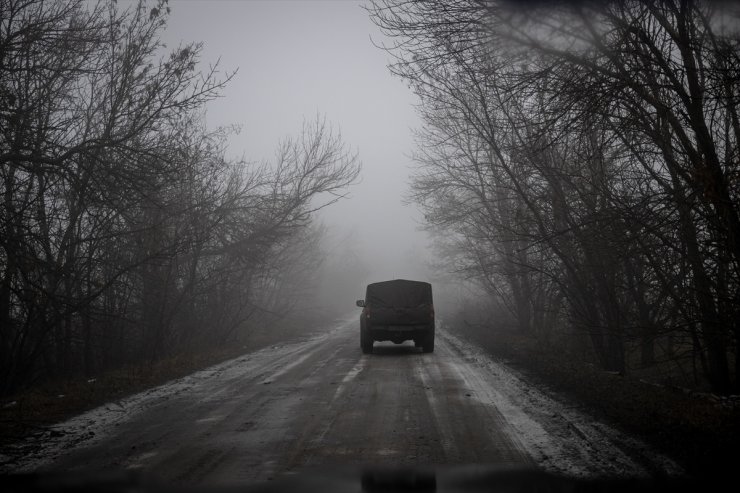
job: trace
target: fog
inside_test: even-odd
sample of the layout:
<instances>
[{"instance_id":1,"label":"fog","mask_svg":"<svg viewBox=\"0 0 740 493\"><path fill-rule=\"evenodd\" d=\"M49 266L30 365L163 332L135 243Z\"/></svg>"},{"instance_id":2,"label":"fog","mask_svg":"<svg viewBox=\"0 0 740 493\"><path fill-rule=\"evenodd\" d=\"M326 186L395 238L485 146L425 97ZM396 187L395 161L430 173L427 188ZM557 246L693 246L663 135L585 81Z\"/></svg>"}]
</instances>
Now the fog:
<instances>
[{"instance_id":1,"label":"fog","mask_svg":"<svg viewBox=\"0 0 740 493\"><path fill-rule=\"evenodd\" d=\"M414 108L416 96L387 70L388 54L374 45L383 43L383 37L359 2L313 1L172 1L170 17L163 41L171 48L193 41L203 43L202 67L219 62L222 72L238 71L219 99L209 105L206 116L209 127L237 125L241 131L230 139L229 151L232 157L257 163L270 160L280 139L299 133L304 119L324 117L358 155L362 165L360 182L347 191L347 197L319 212L316 219L327 227L326 248L331 276L324 278L323 287L332 294L335 290L328 284L335 282L347 287L356 282L357 292L347 293L347 299L362 295L364 283L393 278L429 279L425 267L428 243L426 235L419 230L419 213L413 205L404 205L403 200L407 191L413 145L412 129L421 126ZM332 277L339 274L344 264L331 266L331 261L342 258L346 262L353 257L360 265L347 275L366 274L363 278L338 281Z\"/></svg>"},{"instance_id":2,"label":"fog","mask_svg":"<svg viewBox=\"0 0 740 493\"><path fill-rule=\"evenodd\" d=\"M363 465L410 466L469 464L535 467L564 479L624 478L723 477L740 461L740 113L740 9L708 2L556 2L360 0L0 0L0 379L0 474L25 472L43 490L44 471L151 473L174 485L263 481L310 466L362 466L362 489L392 488ZM436 487L435 476L402 484Z\"/></svg>"}]
</instances>

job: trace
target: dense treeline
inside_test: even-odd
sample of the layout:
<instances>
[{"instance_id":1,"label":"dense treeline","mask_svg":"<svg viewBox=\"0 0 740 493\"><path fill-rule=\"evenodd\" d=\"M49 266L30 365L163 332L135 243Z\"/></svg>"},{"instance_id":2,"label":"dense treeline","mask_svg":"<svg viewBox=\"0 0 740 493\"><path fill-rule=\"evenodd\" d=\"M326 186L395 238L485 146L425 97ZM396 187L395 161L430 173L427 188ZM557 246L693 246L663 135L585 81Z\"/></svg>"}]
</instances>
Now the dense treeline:
<instances>
[{"instance_id":1,"label":"dense treeline","mask_svg":"<svg viewBox=\"0 0 740 493\"><path fill-rule=\"evenodd\" d=\"M740 361L737 357L740 334L740 117L740 35L736 5L682 0L655 2L546 2L519 9L511 2L461 0L432 2L376 0L370 10L375 23L397 42L385 48L396 57L390 69L409 82L419 97L424 126L418 133L418 169L412 185L413 198L422 205L429 228L442 233L444 253L455 271L480 283L513 317L519 330L544 341L587 341L595 360L605 369L622 372L667 361L682 368L692 368L719 394L740 390Z\"/></svg>"},{"instance_id":2,"label":"dense treeline","mask_svg":"<svg viewBox=\"0 0 740 493\"><path fill-rule=\"evenodd\" d=\"M229 130L208 130L203 124L204 105L216 96L232 74L220 73L217 66L203 73L198 67L200 44L181 46L166 54L159 37L165 27L168 10L166 2L120 8L114 1L95 4L82 0L0 0L0 168L2 191L0 214L0 396L49 376L87 375L126 364L157 360L175 352L225 343L239 337L257 314L285 312L319 260L316 247L321 231L311 225L311 212L333 201L355 179L360 170L356 157L322 119L307 123L298 138L281 143L274 162L258 166L226 159L225 143Z\"/></svg>"}]
</instances>

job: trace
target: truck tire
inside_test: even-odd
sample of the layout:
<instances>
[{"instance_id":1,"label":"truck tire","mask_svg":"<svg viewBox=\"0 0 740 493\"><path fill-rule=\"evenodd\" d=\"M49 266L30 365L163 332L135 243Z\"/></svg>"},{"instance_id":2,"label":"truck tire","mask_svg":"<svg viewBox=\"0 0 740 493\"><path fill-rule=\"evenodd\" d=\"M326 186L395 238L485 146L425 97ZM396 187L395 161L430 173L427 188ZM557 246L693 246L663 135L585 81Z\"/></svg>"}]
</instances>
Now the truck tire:
<instances>
[{"instance_id":1,"label":"truck tire","mask_svg":"<svg viewBox=\"0 0 740 493\"><path fill-rule=\"evenodd\" d=\"M434 331L431 331L424 339L422 342L423 352L426 353L432 353L434 350L434 343L435 335Z\"/></svg>"},{"instance_id":2,"label":"truck tire","mask_svg":"<svg viewBox=\"0 0 740 493\"><path fill-rule=\"evenodd\" d=\"M363 354L368 354L372 353L373 347L373 341L369 334L368 334L366 330L361 330L360 339L361 347Z\"/></svg>"}]
</instances>

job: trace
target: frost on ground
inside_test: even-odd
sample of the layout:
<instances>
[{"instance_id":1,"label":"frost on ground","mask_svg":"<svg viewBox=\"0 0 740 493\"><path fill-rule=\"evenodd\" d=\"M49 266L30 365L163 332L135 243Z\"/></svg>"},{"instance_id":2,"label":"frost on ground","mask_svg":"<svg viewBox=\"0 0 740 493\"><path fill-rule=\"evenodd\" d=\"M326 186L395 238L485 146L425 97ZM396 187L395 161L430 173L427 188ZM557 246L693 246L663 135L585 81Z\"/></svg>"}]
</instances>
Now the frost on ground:
<instances>
[{"instance_id":1,"label":"frost on ground","mask_svg":"<svg viewBox=\"0 0 740 493\"><path fill-rule=\"evenodd\" d=\"M640 477L656 475L679 476L683 474L682 468L671 459L653 450L644 443L592 418L558 396L539 389L527 382L525 377L502 363L495 361L480 348L446 331L440 331L442 338L460 356L455 365L460 367L458 372L475 392L476 397L496 406L510 426L512 433L539 466L548 471L575 477ZM478 368L477 372L470 372L470 365Z\"/></svg>"},{"instance_id":2,"label":"frost on ground","mask_svg":"<svg viewBox=\"0 0 740 493\"><path fill-rule=\"evenodd\" d=\"M68 450L80 446L91 446L111 435L120 424L128 421L150 408L175 397L187 393L190 400L208 400L229 387L229 383L248 375L255 376L269 382L275 372L280 373L295 362L284 362L298 350L324 343L334 331L306 340L278 346L273 346L229 360L123 399L103 405L68 420L38 431L20 443L13 445L7 454L0 454L0 473L21 473L42 469Z\"/></svg>"}]
</instances>

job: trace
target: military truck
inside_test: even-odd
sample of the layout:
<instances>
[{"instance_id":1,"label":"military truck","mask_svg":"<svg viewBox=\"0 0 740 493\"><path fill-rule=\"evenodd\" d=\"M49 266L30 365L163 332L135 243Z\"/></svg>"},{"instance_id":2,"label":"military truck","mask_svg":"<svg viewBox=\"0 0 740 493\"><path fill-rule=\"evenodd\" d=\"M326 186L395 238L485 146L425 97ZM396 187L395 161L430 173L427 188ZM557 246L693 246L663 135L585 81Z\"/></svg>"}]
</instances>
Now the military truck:
<instances>
[{"instance_id":1,"label":"military truck","mask_svg":"<svg viewBox=\"0 0 740 493\"><path fill-rule=\"evenodd\" d=\"M426 282L400 279L367 284L365 299L356 301L356 305L363 308L360 319L360 345L364 354L372 353L374 341L391 341L398 344L408 340L413 340L416 347L421 347L423 352L430 353L434 351L435 319L431 284Z\"/></svg>"}]
</instances>

